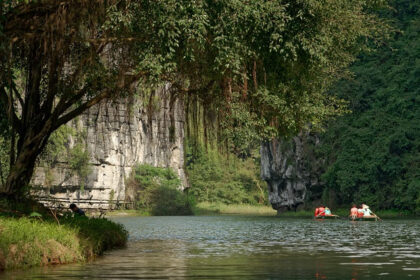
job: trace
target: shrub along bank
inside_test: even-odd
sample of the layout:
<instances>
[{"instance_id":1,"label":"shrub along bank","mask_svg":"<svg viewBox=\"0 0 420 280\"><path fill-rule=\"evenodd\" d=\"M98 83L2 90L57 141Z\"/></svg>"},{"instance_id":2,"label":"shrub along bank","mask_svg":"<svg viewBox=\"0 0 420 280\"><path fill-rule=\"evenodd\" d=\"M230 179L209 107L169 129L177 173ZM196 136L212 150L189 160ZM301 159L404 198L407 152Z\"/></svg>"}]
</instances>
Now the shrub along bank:
<instances>
[{"instance_id":1,"label":"shrub along bank","mask_svg":"<svg viewBox=\"0 0 420 280\"><path fill-rule=\"evenodd\" d=\"M101 218L90 218L84 217L66 218L60 219L60 224L51 219L43 220L36 218L23 217L19 218L2 216L0 214L0 270L20 268L25 268L33 266L41 266L53 264L61 264L85 261L91 259L109 249L124 246L127 240L128 234L124 227L109 220Z\"/></svg>"},{"instance_id":2,"label":"shrub along bank","mask_svg":"<svg viewBox=\"0 0 420 280\"><path fill-rule=\"evenodd\" d=\"M147 164L138 164L127 181L127 189L133 194L136 204L135 208L138 210L140 215L154 215L158 216L169 215L192 215L192 207L194 204L194 200L184 192L180 191L179 188L182 182L171 168L154 167Z\"/></svg>"},{"instance_id":3,"label":"shrub along bank","mask_svg":"<svg viewBox=\"0 0 420 280\"><path fill-rule=\"evenodd\" d=\"M194 150L191 145L186 145L186 171L188 175L190 186L189 190L189 195L194 197L197 202L201 203L205 202L210 204L243 205L268 206L266 183L260 177L260 159L256 151L254 156L243 159L239 158L232 153L225 155L216 150L208 148L207 150L203 147L199 145Z\"/></svg>"},{"instance_id":4,"label":"shrub along bank","mask_svg":"<svg viewBox=\"0 0 420 280\"><path fill-rule=\"evenodd\" d=\"M196 204L193 208L194 215L244 215L259 216L257 215L266 216L273 216L277 214L277 211L272 208L271 206L263 205L239 204L229 204L217 203L205 202L201 202Z\"/></svg>"}]
</instances>

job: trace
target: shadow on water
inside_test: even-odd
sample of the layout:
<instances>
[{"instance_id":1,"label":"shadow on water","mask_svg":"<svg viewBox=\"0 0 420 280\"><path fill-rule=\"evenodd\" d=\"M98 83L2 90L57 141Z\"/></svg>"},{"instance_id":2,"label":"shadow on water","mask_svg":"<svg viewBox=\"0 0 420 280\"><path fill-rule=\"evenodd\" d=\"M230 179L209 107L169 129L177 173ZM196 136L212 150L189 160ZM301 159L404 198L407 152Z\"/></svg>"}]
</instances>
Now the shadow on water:
<instances>
[{"instance_id":1,"label":"shadow on water","mask_svg":"<svg viewBox=\"0 0 420 280\"><path fill-rule=\"evenodd\" d=\"M319 221L296 219L280 219L276 217L201 216L199 217L127 217L114 219L126 226L130 233L130 240L127 248L108 252L92 263L32 269L24 272L10 272L0 275L0 279L184 279L383 279L420 279L420 222L415 220L398 220L379 222Z\"/></svg>"}]
</instances>

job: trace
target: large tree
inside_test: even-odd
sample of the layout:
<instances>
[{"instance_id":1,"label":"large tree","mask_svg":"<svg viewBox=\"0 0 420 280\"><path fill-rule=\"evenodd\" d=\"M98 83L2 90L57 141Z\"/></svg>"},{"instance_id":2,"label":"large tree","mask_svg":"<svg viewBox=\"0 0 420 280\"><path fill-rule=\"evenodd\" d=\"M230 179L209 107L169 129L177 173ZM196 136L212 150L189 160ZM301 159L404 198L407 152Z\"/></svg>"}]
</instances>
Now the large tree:
<instances>
[{"instance_id":1,"label":"large tree","mask_svg":"<svg viewBox=\"0 0 420 280\"><path fill-rule=\"evenodd\" d=\"M95 1L74 0L64 1L51 0L15 1L0 2L0 99L6 109L11 134L10 171L2 192L13 196L29 183L37 158L45 146L52 132L101 100L129 94L137 87L155 86L160 82L170 82L178 93L197 96L205 102L216 102L223 105L220 110L227 116L237 116L234 111L240 108L265 131L275 130L284 133L298 130L307 123L317 124L327 117L340 111L341 101L326 97L325 93L332 81L344 75L346 67L366 44L367 39L375 37L383 25L370 11L372 0L300 0L296 1L198 0L125 1L121 0ZM244 121L234 119L225 129L233 129Z\"/></svg>"}]
</instances>

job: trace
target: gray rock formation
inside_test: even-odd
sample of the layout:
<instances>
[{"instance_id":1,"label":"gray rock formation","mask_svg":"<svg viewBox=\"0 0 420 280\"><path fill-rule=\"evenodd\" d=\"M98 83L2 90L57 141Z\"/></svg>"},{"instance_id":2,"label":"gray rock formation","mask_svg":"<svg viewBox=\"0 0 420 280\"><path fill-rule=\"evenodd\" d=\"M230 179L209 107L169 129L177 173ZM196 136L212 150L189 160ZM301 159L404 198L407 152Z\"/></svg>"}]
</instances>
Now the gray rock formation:
<instances>
[{"instance_id":1,"label":"gray rock formation","mask_svg":"<svg viewBox=\"0 0 420 280\"><path fill-rule=\"evenodd\" d=\"M305 202L309 190L320 186L319 173L320 160L314 156L313 149L319 142L318 137L309 133L300 133L299 135L288 140L274 140L262 144L261 149L261 178L266 181L268 186L269 200L273 208L281 212L287 210L294 209Z\"/></svg>"},{"instance_id":2,"label":"gray rock formation","mask_svg":"<svg viewBox=\"0 0 420 280\"><path fill-rule=\"evenodd\" d=\"M153 93L146 103L142 103L140 98L129 98L113 101L106 101L90 109L77 119L68 124L79 131L83 130L85 136L84 143L89 155L89 175L85 178L81 178L71 170L67 161L58 161L53 167L40 163L36 170L32 180L37 195L46 202L67 206L70 202L78 203L83 208L107 208L111 205L120 204L133 198L133 194L126 192L125 181L134 166L139 163L145 163L161 167L171 167L179 176L186 187L186 179L184 171L183 129L184 121L184 114L183 101L178 98L166 87ZM75 140L70 138L70 146L74 145ZM51 197L55 201L50 201Z\"/></svg>"}]
</instances>

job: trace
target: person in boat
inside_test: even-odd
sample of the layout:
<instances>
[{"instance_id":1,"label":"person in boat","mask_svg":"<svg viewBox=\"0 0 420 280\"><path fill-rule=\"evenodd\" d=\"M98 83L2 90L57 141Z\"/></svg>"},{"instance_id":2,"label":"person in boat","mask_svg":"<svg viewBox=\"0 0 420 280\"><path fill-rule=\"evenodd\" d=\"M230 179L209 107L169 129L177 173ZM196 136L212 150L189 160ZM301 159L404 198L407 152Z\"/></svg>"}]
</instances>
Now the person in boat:
<instances>
[{"instance_id":1,"label":"person in boat","mask_svg":"<svg viewBox=\"0 0 420 280\"><path fill-rule=\"evenodd\" d=\"M314 215L314 217L317 217L319 214L319 207L316 207Z\"/></svg>"},{"instance_id":2,"label":"person in boat","mask_svg":"<svg viewBox=\"0 0 420 280\"><path fill-rule=\"evenodd\" d=\"M325 209L324 205L321 205L318 209L319 211L317 216L325 216Z\"/></svg>"},{"instance_id":3,"label":"person in boat","mask_svg":"<svg viewBox=\"0 0 420 280\"><path fill-rule=\"evenodd\" d=\"M369 217L374 216L373 212L370 209L368 205L362 204L362 208L364 216L365 217Z\"/></svg>"},{"instance_id":4,"label":"person in boat","mask_svg":"<svg viewBox=\"0 0 420 280\"><path fill-rule=\"evenodd\" d=\"M358 210L355 204L353 204L352 208L350 210L350 215L351 219L355 220L358 216Z\"/></svg>"},{"instance_id":5,"label":"person in boat","mask_svg":"<svg viewBox=\"0 0 420 280\"><path fill-rule=\"evenodd\" d=\"M325 212L324 210L325 216L331 216L332 215L331 210L327 207L325 207Z\"/></svg>"},{"instance_id":6,"label":"person in boat","mask_svg":"<svg viewBox=\"0 0 420 280\"><path fill-rule=\"evenodd\" d=\"M362 218L364 215L363 206L359 206L361 207L357 209L357 216L358 218Z\"/></svg>"}]
</instances>

